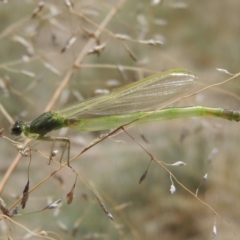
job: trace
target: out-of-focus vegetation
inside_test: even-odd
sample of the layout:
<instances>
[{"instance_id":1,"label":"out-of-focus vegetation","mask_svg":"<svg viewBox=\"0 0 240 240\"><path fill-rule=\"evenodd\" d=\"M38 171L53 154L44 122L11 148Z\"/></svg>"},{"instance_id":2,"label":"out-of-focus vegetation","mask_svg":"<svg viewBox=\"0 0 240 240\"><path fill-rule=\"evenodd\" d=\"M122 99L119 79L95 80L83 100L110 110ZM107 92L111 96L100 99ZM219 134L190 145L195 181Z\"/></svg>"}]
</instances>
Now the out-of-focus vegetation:
<instances>
[{"instance_id":1,"label":"out-of-focus vegetation","mask_svg":"<svg viewBox=\"0 0 240 240\"><path fill-rule=\"evenodd\" d=\"M215 69L223 68L232 73L239 72L240 4L239 0L220 1L197 0L187 1L146 1L142 0L120 1L93 0L89 1L53 1L10 0L0 2L0 129L4 127L4 135L10 137L9 131L12 119L33 120L49 107L59 109L96 95L99 90L111 90L154 73L175 68L185 68L195 73L199 78L198 88L225 80L230 76ZM64 168L55 175L50 175L60 166L53 162L49 167L48 160L38 153L33 151L29 177L30 189L49 176L48 180L36 188L30 195L24 210L19 206L18 214L24 214L40 210L50 203L62 198L62 204L58 211L48 210L29 215L16 216L11 219L26 228L1 218L0 239L37 239L29 232L42 233L42 239L191 239L211 239L214 225L217 227L217 239L238 239L240 235L238 224L240 220L240 215L238 210L240 193L239 186L239 137L240 127L238 123L217 119L198 118L194 119L174 120L140 126L127 130L135 139L160 161L167 163L182 161L188 165L181 167L167 167L186 188L195 193L206 173L209 179L199 188L198 197L214 209L221 217L215 215L212 210L184 189L173 180L177 192L170 194L171 181L169 174L159 164L152 162L145 180L139 186L138 181L148 166L150 158L133 140L123 133L107 139L89 150L72 162L72 166L79 174L72 204L67 205L65 196L70 191L75 180L75 175L71 169ZM0 155L1 197L9 208L21 196L28 177L27 171L30 157L23 157L8 177L7 181L3 183L6 172L16 159L17 151L11 143L4 139L0 139ZM239 110L239 80L237 79L221 86L207 90L193 97L179 102L177 106L204 105ZM92 141L103 133L80 133L69 129L52 133L50 135L68 137L71 142L71 156L77 155ZM50 149L50 143L41 143L33 147L48 155ZM95 194L114 217L114 221L109 220L94 195ZM55 146L61 151L61 146Z\"/></svg>"}]
</instances>

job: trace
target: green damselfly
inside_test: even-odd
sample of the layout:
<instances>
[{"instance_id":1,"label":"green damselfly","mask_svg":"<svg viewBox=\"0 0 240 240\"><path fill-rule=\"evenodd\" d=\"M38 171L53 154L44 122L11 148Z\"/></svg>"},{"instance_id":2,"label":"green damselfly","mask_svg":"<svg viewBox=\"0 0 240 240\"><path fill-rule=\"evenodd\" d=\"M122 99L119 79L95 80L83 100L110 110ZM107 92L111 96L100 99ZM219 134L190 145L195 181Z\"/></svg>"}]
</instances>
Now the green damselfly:
<instances>
[{"instance_id":1,"label":"green damselfly","mask_svg":"<svg viewBox=\"0 0 240 240\"><path fill-rule=\"evenodd\" d=\"M96 131L117 128L130 122L129 126L137 125L150 122L177 118L205 116L208 117L218 117L238 121L240 120L240 115L238 111L234 111L221 108L213 108L200 106L184 107L173 107L156 110L158 104L163 103L170 100L173 101L180 97L185 92L194 87L197 81L197 77L188 70L180 69L176 69L163 72L157 74L119 88L109 94L89 99L71 107L66 108L62 110L45 112L30 123L26 123L22 121L16 121L11 130L12 135L18 136L23 133L26 137L38 140L51 141L64 141L68 147L68 167L69 161L70 143L68 138L59 138L44 136L53 130L57 130L65 127L69 127L81 131ZM96 116L89 118L80 117L85 114L91 114Z\"/></svg>"}]
</instances>

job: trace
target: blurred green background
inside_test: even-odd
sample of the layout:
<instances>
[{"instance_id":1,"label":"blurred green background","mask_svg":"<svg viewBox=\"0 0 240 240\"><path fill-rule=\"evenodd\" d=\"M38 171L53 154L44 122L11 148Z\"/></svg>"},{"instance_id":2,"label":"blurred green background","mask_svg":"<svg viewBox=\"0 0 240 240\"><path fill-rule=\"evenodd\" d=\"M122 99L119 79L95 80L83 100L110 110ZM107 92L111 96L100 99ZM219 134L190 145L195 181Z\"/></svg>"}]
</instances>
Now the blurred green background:
<instances>
[{"instance_id":1,"label":"blurred green background","mask_svg":"<svg viewBox=\"0 0 240 240\"><path fill-rule=\"evenodd\" d=\"M238 239L240 235L239 228L240 214L238 210L240 194L239 185L239 124L219 119L195 118L193 119L180 119L145 125L128 129L135 139L159 160L168 163L183 161L188 164L183 167L169 167L170 171L175 175L182 184L195 193L204 175L208 172L208 180L199 190L198 197L211 206L222 218L215 217L214 213L175 182L176 190L175 194L170 193L171 182L168 173L157 164L152 162L146 180L139 185L138 181L146 169L150 160L148 155L124 133L102 142L85 153L74 161L72 165L88 183L114 217L114 222L108 219L94 196L83 181L79 178L74 192L75 196L72 205L67 205L65 198L75 180L74 172L66 168L60 171L30 194L29 200L24 211L19 206L19 213L27 213L42 209L50 202L62 198L62 205L58 214L53 209L34 214L12 218L34 232L44 231L55 232L63 239L185 239L211 239L214 222L218 230L217 239ZM76 103L80 100L98 95L95 90L110 90L145 77L153 73L175 68L185 68L195 73L200 80L196 89L225 80L230 76L215 70L222 67L232 73L239 72L240 44L239 0L219 1L196 0L188 1L154 1L132 0L121 2L120 7L91 47L99 44L107 44L101 54L89 54L84 57L81 68L75 68L75 72L54 105L54 109L59 109ZM79 55L85 47L96 28L118 3L117 1L73 1L73 10L69 11L65 1L46 1L42 10L33 18L32 14L38 7L39 1L12 0L6 3L0 2L0 129L4 127L4 135L11 138L9 131L11 124L3 109L14 119L32 120L42 113ZM207 90L197 95L179 102L176 106L188 106L201 105L239 110L239 78L219 87ZM22 158L8 180L0 196L9 207L20 197L27 181L27 169L30 158ZM30 187L34 186L59 167L54 162L49 166L46 159L37 153L33 153L30 171ZM81 133L68 129L50 135L69 137L71 144L71 156L75 156L102 132ZM16 149L6 140L0 139L0 178L1 180L17 154ZM8 236L14 239L36 239L36 236L29 236L26 230L12 223L8 225L1 218L0 239L4 239ZM34 146L47 154L51 148L47 142ZM150 39L160 40L163 44L154 46L140 43ZM68 41L74 37L76 40L70 48L61 53ZM116 39L116 34L128 35L133 41ZM131 57L124 44L136 56L135 60ZM55 234L49 233L52 238L59 239ZM231 227L227 226L222 220L227 221Z\"/></svg>"}]
</instances>

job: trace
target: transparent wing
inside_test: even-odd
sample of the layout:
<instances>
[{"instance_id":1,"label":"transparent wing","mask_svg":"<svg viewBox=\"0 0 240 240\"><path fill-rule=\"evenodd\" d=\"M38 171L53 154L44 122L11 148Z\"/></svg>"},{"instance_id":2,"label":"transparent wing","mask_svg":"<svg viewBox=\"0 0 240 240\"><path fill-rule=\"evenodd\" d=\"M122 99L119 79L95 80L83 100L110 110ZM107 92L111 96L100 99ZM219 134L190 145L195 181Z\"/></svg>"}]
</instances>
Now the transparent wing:
<instances>
[{"instance_id":1,"label":"transparent wing","mask_svg":"<svg viewBox=\"0 0 240 240\"><path fill-rule=\"evenodd\" d=\"M192 88L196 84L197 80L196 76L190 72L186 70L180 69L163 72L149 77L133 83L117 89L111 93L100 97L92 98L74 106L60 111L59 113L64 115L66 117L71 117L86 113L103 115L124 114L136 112L141 111L148 109L154 110L154 105L166 102L168 100L174 100L182 94Z\"/></svg>"}]
</instances>

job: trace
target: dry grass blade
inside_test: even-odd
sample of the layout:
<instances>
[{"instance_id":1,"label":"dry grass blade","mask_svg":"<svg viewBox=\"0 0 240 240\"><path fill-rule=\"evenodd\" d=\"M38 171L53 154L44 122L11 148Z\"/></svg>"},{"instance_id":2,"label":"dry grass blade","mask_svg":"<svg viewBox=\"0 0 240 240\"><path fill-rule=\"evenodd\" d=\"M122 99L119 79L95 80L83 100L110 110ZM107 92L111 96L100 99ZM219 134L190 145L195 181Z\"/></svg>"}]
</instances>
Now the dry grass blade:
<instances>
[{"instance_id":1,"label":"dry grass blade","mask_svg":"<svg viewBox=\"0 0 240 240\"><path fill-rule=\"evenodd\" d=\"M62 75L60 71L51 64L47 62L44 62L44 66L52 72L57 75L61 76Z\"/></svg>"},{"instance_id":2,"label":"dry grass blade","mask_svg":"<svg viewBox=\"0 0 240 240\"><path fill-rule=\"evenodd\" d=\"M226 69L218 68L217 68L216 69L217 71L227 74L231 76L235 75L231 73Z\"/></svg>"},{"instance_id":3,"label":"dry grass blade","mask_svg":"<svg viewBox=\"0 0 240 240\"><path fill-rule=\"evenodd\" d=\"M122 40L128 40L132 38L128 35L122 34L115 34L115 36L114 34L115 38Z\"/></svg>"},{"instance_id":4,"label":"dry grass blade","mask_svg":"<svg viewBox=\"0 0 240 240\"><path fill-rule=\"evenodd\" d=\"M170 173L170 179L171 183L170 190L171 194L174 194L176 192L176 188L173 181L172 176Z\"/></svg>"},{"instance_id":5,"label":"dry grass blade","mask_svg":"<svg viewBox=\"0 0 240 240\"><path fill-rule=\"evenodd\" d=\"M18 214L18 206L15 206L11 214L11 217L13 217Z\"/></svg>"},{"instance_id":6,"label":"dry grass blade","mask_svg":"<svg viewBox=\"0 0 240 240\"><path fill-rule=\"evenodd\" d=\"M0 199L0 208L3 214L9 216L10 216L10 213L5 203L1 197Z\"/></svg>"},{"instance_id":7,"label":"dry grass blade","mask_svg":"<svg viewBox=\"0 0 240 240\"><path fill-rule=\"evenodd\" d=\"M208 176L208 174L205 174L201 181L199 186L196 191L196 195L197 195L200 188L206 183Z\"/></svg>"},{"instance_id":8,"label":"dry grass blade","mask_svg":"<svg viewBox=\"0 0 240 240\"><path fill-rule=\"evenodd\" d=\"M74 196L74 192L76 184L76 182L75 182L71 189L71 190L67 195L67 204L68 204L72 203Z\"/></svg>"},{"instance_id":9,"label":"dry grass blade","mask_svg":"<svg viewBox=\"0 0 240 240\"><path fill-rule=\"evenodd\" d=\"M68 229L66 225L62 222L58 220L57 223L57 224L62 231L68 232Z\"/></svg>"},{"instance_id":10,"label":"dry grass blade","mask_svg":"<svg viewBox=\"0 0 240 240\"><path fill-rule=\"evenodd\" d=\"M54 202L48 205L41 210L51 209L54 209L58 207L62 200L60 199L59 199Z\"/></svg>"},{"instance_id":11,"label":"dry grass blade","mask_svg":"<svg viewBox=\"0 0 240 240\"><path fill-rule=\"evenodd\" d=\"M137 61L138 60L134 53L132 51L127 45L127 44L123 42L124 43L122 43L125 49L131 58L135 61Z\"/></svg>"},{"instance_id":12,"label":"dry grass blade","mask_svg":"<svg viewBox=\"0 0 240 240\"><path fill-rule=\"evenodd\" d=\"M24 75L32 78L36 77L36 74L32 72L31 72L23 69L19 71Z\"/></svg>"},{"instance_id":13,"label":"dry grass blade","mask_svg":"<svg viewBox=\"0 0 240 240\"><path fill-rule=\"evenodd\" d=\"M61 53L63 53L67 50L70 49L71 46L76 42L77 38L74 36L72 36L67 42L65 46L62 48Z\"/></svg>"},{"instance_id":14,"label":"dry grass blade","mask_svg":"<svg viewBox=\"0 0 240 240\"><path fill-rule=\"evenodd\" d=\"M178 161L172 164L169 165L173 166L184 166L188 165L184 162L182 161Z\"/></svg>"},{"instance_id":15,"label":"dry grass blade","mask_svg":"<svg viewBox=\"0 0 240 240\"><path fill-rule=\"evenodd\" d=\"M29 189L29 180L25 186L23 193L23 195L21 201L22 208L24 209L28 200L29 196L29 191L28 193Z\"/></svg>"},{"instance_id":16,"label":"dry grass blade","mask_svg":"<svg viewBox=\"0 0 240 240\"><path fill-rule=\"evenodd\" d=\"M214 223L212 234L212 240L215 240L217 235L217 228L215 224Z\"/></svg>"},{"instance_id":17,"label":"dry grass blade","mask_svg":"<svg viewBox=\"0 0 240 240\"><path fill-rule=\"evenodd\" d=\"M65 0L65 4L68 8L71 12L72 11L74 7L74 6L73 2L69 0Z\"/></svg>"},{"instance_id":18,"label":"dry grass blade","mask_svg":"<svg viewBox=\"0 0 240 240\"><path fill-rule=\"evenodd\" d=\"M146 178L148 171L148 169L147 169L140 178L139 180L139 184L141 184Z\"/></svg>"},{"instance_id":19,"label":"dry grass blade","mask_svg":"<svg viewBox=\"0 0 240 240\"><path fill-rule=\"evenodd\" d=\"M77 234L77 232L82 222L82 219L80 218L78 219L76 219L78 220L74 223L72 231L72 235L74 238Z\"/></svg>"},{"instance_id":20,"label":"dry grass blade","mask_svg":"<svg viewBox=\"0 0 240 240\"><path fill-rule=\"evenodd\" d=\"M98 45L88 50L88 54L97 54L99 57L100 55L105 48L106 47L106 43L102 43L101 45Z\"/></svg>"},{"instance_id":21,"label":"dry grass blade","mask_svg":"<svg viewBox=\"0 0 240 240\"><path fill-rule=\"evenodd\" d=\"M17 42L26 48L27 53L31 56L33 56L35 53L33 46L31 43L32 42L30 42L23 37L18 35L14 35L12 39L12 40Z\"/></svg>"},{"instance_id":22,"label":"dry grass blade","mask_svg":"<svg viewBox=\"0 0 240 240\"><path fill-rule=\"evenodd\" d=\"M114 221L114 219L112 215L101 201L96 195L97 200L105 214L107 215L107 217L113 221Z\"/></svg>"},{"instance_id":23,"label":"dry grass blade","mask_svg":"<svg viewBox=\"0 0 240 240\"><path fill-rule=\"evenodd\" d=\"M44 1L40 1L38 4L38 6L33 10L32 17L33 18L37 17L37 16L42 10L45 4Z\"/></svg>"},{"instance_id":24,"label":"dry grass blade","mask_svg":"<svg viewBox=\"0 0 240 240\"><path fill-rule=\"evenodd\" d=\"M127 208L131 205L132 205L132 202L125 202L127 203L122 203L122 204L115 207L114 210L119 211L121 211Z\"/></svg>"}]
</instances>

